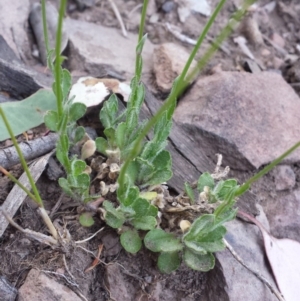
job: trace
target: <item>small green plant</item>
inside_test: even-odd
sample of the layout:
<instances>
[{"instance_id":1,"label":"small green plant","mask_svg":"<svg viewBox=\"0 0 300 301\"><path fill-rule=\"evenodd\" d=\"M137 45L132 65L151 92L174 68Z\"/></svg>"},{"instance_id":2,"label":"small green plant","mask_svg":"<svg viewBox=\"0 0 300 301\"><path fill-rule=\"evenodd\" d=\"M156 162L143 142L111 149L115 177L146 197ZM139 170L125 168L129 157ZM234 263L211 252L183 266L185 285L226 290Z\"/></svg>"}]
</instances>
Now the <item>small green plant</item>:
<instances>
[{"instance_id":1,"label":"small green plant","mask_svg":"<svg viewBox=\"0 0 300 301\"><path fill-rule=\"evenodd\" d=\"M158 257L158 268L165 273L170 273L178 268L182 260L190 268L201 271L208 271L214 267L214 253L225 248L223 238L226 232L225 223L235 218L236 214L234 207L237 198L250 188L251 184L266 173L299 146L300 141L285 153L241 186L233 179L224 180L224 175L219 174L217 168L215 174L202 173L195 186L184 183L185 194L172 198L164 184L172 177L172 161L170 153L165 149L172 125L172 117L176 104L176 99L226 38L254 0L246 0L241 8L234 14L211 47L198 63L196 68L188 73L191 64L208 31L226 0L220 1L198 40L180 76L175 80L171 93L159 110L150 120L140 120L140 112L145 96L145 88L141 81L142 71L142 52L147 36L143 34L148 0L144 0L136 54L135 75L131 82L131 94L126 108L122 112L119 108L117 96L113 95L105 102L98 116L104 128L104 137L99 137L94 141L90 139L84 142L85 128L76 126L76 121L85 114L86 108L82 103L75 103L68 97L71 86L71 77L69 72L61 67L63 60L60 51L62 24L67 0L61 0L60 7L55 51L48 48L45 2L42 0L42 7L45 41L48 54L48 64L54 75L53 91L57 101L57 110L49 111L45 117L45 123L50 130L60 133L56 148L56 155L66 172L66 178L59 179L59 183L65 193L87 208L89 202L100 195L106 199L98 210L108 226L119 230L120 241L125 250L131 253L137 253L142 247L143 243L150 251L160 253ZM90 195L90 177L85 159L94 154L96 150L107 158L101 169L101 187L99 195ZM83 212L78 219L83 226L93 225L93 219L89 212ZM81 142L81 154L72 154L72 147ZM170 206L170 199L181 204L180 209ZM193 213L186 218L182 213L186 207ZM150 140L144 139L151 129L153 129ZM38 198L25 191L42 206ZM5 122L5 117L0 107L0 113ZM204 210L199 210L200 204L204 205ZM194 197L196 188L198 197ZM177 219L175 225L173 219Z\"/></svg>"}]
</instances>

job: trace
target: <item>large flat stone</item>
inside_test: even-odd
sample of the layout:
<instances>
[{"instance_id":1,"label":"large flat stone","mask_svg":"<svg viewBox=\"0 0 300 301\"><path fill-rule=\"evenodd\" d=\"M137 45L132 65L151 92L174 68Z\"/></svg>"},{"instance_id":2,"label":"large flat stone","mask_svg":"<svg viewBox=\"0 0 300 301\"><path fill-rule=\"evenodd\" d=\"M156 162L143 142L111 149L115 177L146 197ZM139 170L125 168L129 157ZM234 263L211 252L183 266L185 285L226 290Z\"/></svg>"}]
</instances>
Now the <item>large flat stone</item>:
<instances>
[{"instance_id":1,"label":"large flat stone","mask_svg":"<svg viewBox=\"0 0 300 301\"><path fill-rule=\"evenodd\" d=\"M20 287L17 301L51 301L55 300L64 301L81 301L82 299L75 294L72 290L65 286L59 283L55 280L47 276L42 272L32 269L27 276L24 284Z\"/></svg>"},{"instance_id":2,"label":"large flat stone","mask_svg":"<svg viewBox=\"0 0 300 301\"><path fill-rule=\"evenodd\" d=\"M135 65L135 49L138 37L134 34L128 32L128 38L125 38L122 34L120 30L78 20L66 19L64 25L69 35L70 51L69 63L72 70L85 70L92 73L106 73L107 71L112 69L118 72L125 72L127 79L131 79L131 77L134 73ZM148 41L146 41L142 54L143 58L143 74L150 73L151 67L151 57L153 49L153 45Z\"/></svg>"},{"instance_id":3,"label":"large flat stone","mask_svg":"<svg viewBox=\"0 0 300 301\"><path fill-rule=\"evenodd\" d=\"M205 151L208 157L213 158L217 152L223 154L224 158L223 163L233 168L243 170L251 168L257 168L272 161L283 153L300 139L300 99L294 91L284 80L280 75L269 72L254 74L243 72L221 72L198 80L192 88L186 94L176 109L174 119L194 141L195 147ZM286 162L294 163L300 160L300 149L289 156Z\"/></svg>"},{"instance_id":4,"label":"large flat stone","mask_svg":"<svg viewBox=\"0 0 300 301\"><path fill-rule=\"evenodd\" d=\"M24 0L20 1L18 0L12 0L8 1L0 1L0 32L3 37L20 60L26 58L26 54L30 53L30 48L29 43L27 37L26 29L28 25L28 21L27 21L30 10L30 0Z\"/></svg>"},{"instance_id":5,"label":"large flat stone","mask_svg":"<svg viewBox=\"0 0 300 301\"><path fill-rule=\"evenodd\" d=\"M227 249L216 253L217 262L215 267L208 275L207 285L205 291L202 301L263 301L276 301L277 299L271 292L268 287L264 284L255 276L245 268L234 258ZM266 263L261 233L255 225L250 224L237 220L225 224L228 231L226 235L227 240L239 256L243 259L245 263L253 269L259 271L275 288L276 285Z\"/></svg>"}]
</instances>

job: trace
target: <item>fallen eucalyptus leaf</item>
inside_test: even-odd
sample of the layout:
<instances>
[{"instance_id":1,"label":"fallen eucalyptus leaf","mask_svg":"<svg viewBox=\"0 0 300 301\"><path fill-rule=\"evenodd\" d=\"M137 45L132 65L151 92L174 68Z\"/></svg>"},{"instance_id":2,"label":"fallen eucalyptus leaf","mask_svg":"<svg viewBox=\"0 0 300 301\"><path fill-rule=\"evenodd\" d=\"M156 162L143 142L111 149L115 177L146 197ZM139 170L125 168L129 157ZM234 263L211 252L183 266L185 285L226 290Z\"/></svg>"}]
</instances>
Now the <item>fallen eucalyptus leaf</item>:
<instances>
[{"instance_id":1,"label":"fallen eucalyptus leaf","mask_svg":"<svg viewBox=\"0 0 300 301\"><path fill-rule=\"evenodd\" d=\"M300 262L299 258L300 252L300 243L296 241L289 239L278 239L269 234L269 233L260 222L253 217L243 212L239 211L239 214L245 217L258 226L263 236L266 253L269 261L276 281L278 286L286 301L299 301L300 270Z\"/></svg>"},{"instance_id":2,"label":"fallen eucalyptus leaf","mask_svg":"<svg viewBox=\"0 0 300 301\"><path fill-rule=\"evenodd\" d=\"M56 101L55 96L51 90L41 89L29 97L21 101L18 101L2 103L1 106L12 128L13 133L16 135L20 134L43 123L45 113L50 110L56 110ZM2 118L0 118L0 142L10 137L3 122Z\"/></svg>"}]
</instances>

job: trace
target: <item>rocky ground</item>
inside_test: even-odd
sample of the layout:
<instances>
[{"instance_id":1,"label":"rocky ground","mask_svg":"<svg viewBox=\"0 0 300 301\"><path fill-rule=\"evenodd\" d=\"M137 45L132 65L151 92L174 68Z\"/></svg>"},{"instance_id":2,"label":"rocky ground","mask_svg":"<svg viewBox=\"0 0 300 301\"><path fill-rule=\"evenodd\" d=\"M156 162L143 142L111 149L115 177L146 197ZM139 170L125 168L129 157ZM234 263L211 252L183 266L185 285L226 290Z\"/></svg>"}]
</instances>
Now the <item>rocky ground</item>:
<instances>
[{"instance_id":1,"label":"rocky ground","mask_svg":"<svg viewBox=\"0 0 300 301\"><path fill-rule=\"evenodd\" d=\"M213 171L216 163L216 153L223 154L223 166L231 166L229 177L235 177L242 183L297 142L300 136L300 69L299 65L300 43L300 5L297 0L281 1L260 0L209 63L180 99L174 115L174 126L168 146L173 155L174 178L168 183L171 191L180 193L184 181L194 182L204 171ZM5 301L46 300L123 300L170 300L245 301L278 300L268 287L236 261L228 250L216 254L216 268L208 273L195 272L183 267L170 275L161 275L155 266L156 256L144 250L134 256L121 249L117 233L106 227L91 240L75 246L67 252L54 251L28 238L10 226L0 234L0 299ZM142 1L113 0L126 27L126 38L109 0L78 0L68 2L63 42L67 68L71 71L75 83L81 76L111 77L128 84L134 72L134 53ZM172 82L182 69L193 43L201 31L217 1L149 0L146 28L148 39L143 53L144 63L143 80L148 90L145 109L152 112L170 91ZM38 2L34 0L0 0L0 101L25 99L41 87L50 87L51 77L46 67L39 35L35 29L38 22L32 5ZM300 152L299 150L252 186L252 190L238 201L238 207L260 220L273 236L300 241ZM257 227L239 218L229 224L226 238L246 263L261 273L276 287L275 279L264 251L263 240ZM37 182L47 209L51 210L61 195L61 190L46 168ZM197 59L210 47L212 41L240 4L240 0L228 0L198 54ZM36 216L34 205L26 198L14 218L22 227L44 232L44 226ZM82 228L76 219L68 219L67 226L75 241L86 238L105 226L99 219L92 228ZM4 203L14 184L0 174L0 205ZM76 216L75 209L69 207L66 197L54 218ZM26 133L31 141L38 137L47 130L42 125ZM85 271L90 268L101 244L105 245L98 263L91 271ZM4 66L15 66L16 77L8 77ZM23 174L19 164L9 168L16 177ZM1 142L1 152L10 145L10 140ZM4 51L4 43L11 49ZM12 50L12 55L9 60L7 54ZM26 140L22 134L18 141ZM52 4L57 7L57 1L52 0ZM298 262L300 258L291 258Z\"/></svg>"}]
</instances>

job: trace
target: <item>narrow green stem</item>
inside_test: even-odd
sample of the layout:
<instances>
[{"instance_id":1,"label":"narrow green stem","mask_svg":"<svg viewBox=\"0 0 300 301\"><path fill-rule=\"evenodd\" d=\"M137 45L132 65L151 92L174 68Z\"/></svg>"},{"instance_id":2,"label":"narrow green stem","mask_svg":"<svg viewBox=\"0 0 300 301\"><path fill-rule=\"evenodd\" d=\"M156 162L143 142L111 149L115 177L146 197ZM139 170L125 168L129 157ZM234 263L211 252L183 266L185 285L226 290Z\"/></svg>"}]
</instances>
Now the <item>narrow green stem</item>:
<instances>
[{"instance_id":1,"label":"narrow green stem","mask_svg":"<svg viewBox=\"0 0 300 301\"><path fill-rule=\"evenodd\" d=\"M179 82L178 83L180 87L181 82L183 82L192 63L206 36L210 28L214 22L217 16L224 5L226 1L227 0L221 0L218 4L215 10L210 18L206 24L200 36L197 41L197 42L192 51L187 62L186 63L184 68L180 76Z\"/></svg>"},{"instance_id":2,"label":"narrow green stem","mask_svg":"<svg viewBox=\"0 0 300 301\"><path fill-rule=\"evenodd\" d=\"M44 40L47 54L48 55L50 50L49 45L48 31L47 26L46 9L46 5L45 0L41 0L42 15L43 27Z\"/></svg>"},{"instance_id":3,"label":"narrow green stem","mask_svg":"<svg viewBox=\"0 0 300 301\"><path fill-rule=\"evenodd\" d=\"M300 141L293 146L280 156L276 159L273 161L259 172L252 177L248 180L236 191L235 196L239 196L241 195L250 188L250 186L264 175L267 173L277 165L285 158L289 155L300 146Z\"/></svg>"},{"instance_id":4,"label":"narrow green stem","mask_svg":"<svg viewBox=\"0 0 300 301\"><path fill-rule=\"evenodd\" d=\"M144 0L142 11L142 12L139 29L138 41L137 46L140 43L143 37L145 23L147 8L148 4L148 0ZM139 81L141 76L139 68L140 64L141 54L140 52L136 52L135 71L135 75L137 83ZM134 88L136 89L136 85ZM135 93L135 91L132 92Z\"/></svg>"},{"instance_id":5,"label":"narrow green stem","mask_svg":"<svg viewBox=\"0 0 300 301\"><path fill-rule=\"evenodd\" d=\"M148 0L144 0L142 11L141 17L139 30L138 43L140 42L143 36L145 23L146 15L148 4Z\"/></svg>"},{"instance_id":6,"label":"narrow green stem","mask_svg":"<svg viewBox=\"0 0 300 301\"><path fill-rule=\"evenodd\" d=\"M256 2L256 0L246 0L241 8L235 12L227 24L222 30L215 40L209 48L205 53L202 58L198 61L197 65L191 72L188 76L185 82L179 86L179 93L183 92L187 86L204 67L214 54L219 48L222 43L227 39L230 34L243 17L247 10L252 4Z\"/></svg>"},{"instance_id":7,"label":"narrow green stem","mask_svg":"<svg viewBox=\"0 0 300 301\"><path fill-rule=\"evenodd\" d=\"M26 162L18 144L18 143L11 128L7 119L0 105L0 114L9 133L13 143L17 151L18 155L20 159L21 164L24 170L25 171L35 196L35 201L39 206L43 208L43 203L37 188L30 172Z\"/></svg>"},{"instance_id":8,"label":"narrow green stem","mask_svg":"<svg viewBox=\"0 0 300 301\"><path fill-rule=\"evenodd\" d=\"M61 61L60 57L61 51L62 29L63 25L63 20L65 12L67 0L61 0L60 5L58 21L56 36L55 58L55 77L56 89L57 109L59 121L63 113L63 98L61 84Z\"/></svg>"},{"instance_id":9,"label":"narrow green stem","mask_svg":"<svg viewBox=\"0 0 300 301\"><path fill-rule=\"evenodd\" d=\"M30 198L36 202L37 202L36 198L24 185L9 172L2 167L1 165L0 167L0 172L1 172L6 176L13 182L19 186Z\"/></svg>"}]
</instances>

